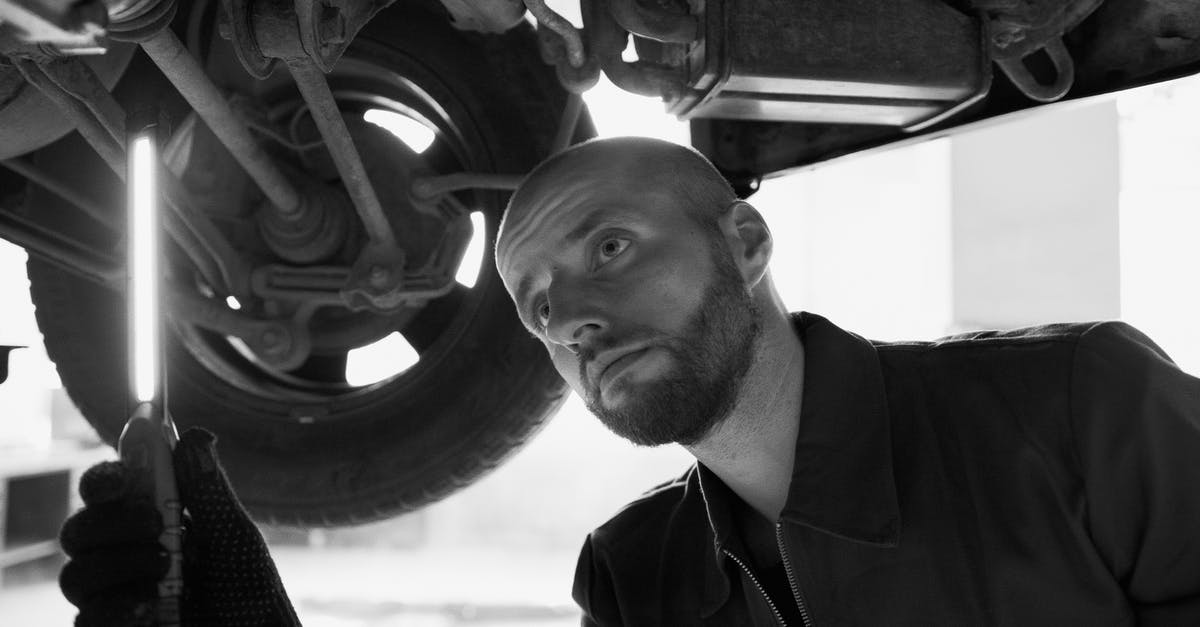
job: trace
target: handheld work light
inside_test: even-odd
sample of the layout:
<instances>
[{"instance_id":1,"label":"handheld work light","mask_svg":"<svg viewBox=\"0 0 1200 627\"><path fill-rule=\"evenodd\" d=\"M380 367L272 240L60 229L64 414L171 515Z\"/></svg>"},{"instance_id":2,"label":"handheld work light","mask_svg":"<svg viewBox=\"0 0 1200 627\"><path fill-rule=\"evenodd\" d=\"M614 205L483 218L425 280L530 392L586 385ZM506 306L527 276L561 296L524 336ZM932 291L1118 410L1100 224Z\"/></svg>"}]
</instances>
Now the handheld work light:
<instances>
[{"instance_id":1,"label":"handheld work light","mask_svg":"<svg viewBox=\"0 0 1200 627\"><path fill-rule=\"evenodd\" d=\"M121 459L140 480L139 490L151 495L163 519L164 530L159 540L170 557L170 568L158 587L157 617L159 625L180 625L179 600L182 589L182 559L181 510L173 468L172 453L178 436L166 406L166 381L161 342L160 279L160 194L157 186L159 162L156 123L132 118L128 126L130 132L127 147L127 287L131 414L120 437L118 448Z\"/></svg>"}]
</instances>

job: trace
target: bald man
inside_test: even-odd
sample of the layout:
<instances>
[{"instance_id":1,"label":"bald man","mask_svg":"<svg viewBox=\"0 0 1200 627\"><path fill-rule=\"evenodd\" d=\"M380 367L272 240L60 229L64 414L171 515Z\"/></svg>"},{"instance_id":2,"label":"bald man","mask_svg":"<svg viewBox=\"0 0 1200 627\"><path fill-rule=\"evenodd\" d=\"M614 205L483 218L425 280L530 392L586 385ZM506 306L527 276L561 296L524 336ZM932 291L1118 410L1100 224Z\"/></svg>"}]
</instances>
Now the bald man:
<instances>
[{"instance_id":1,"label":"bald man","mask_svg":"<svg viewBox=\"0 0 1200 627\"><path fill-rule=\"evenodd\" d=\"M590 625L1200 625L1200 381L1180 371L1152 341L1124 323L1068 324L949 337L939 341L884 344L865 340L813 314L789 314L771 280L772 235L758 211L736 197L713 166L689 149L651 139L594 140L559 154L533 171L510 201L496 244L497 267L526 327L546 348L558 371L608 429L638 445L682 444L698 461L684 476L649 491L588 536L580 556L573 593Z\"/></svg>"}]
</instances>

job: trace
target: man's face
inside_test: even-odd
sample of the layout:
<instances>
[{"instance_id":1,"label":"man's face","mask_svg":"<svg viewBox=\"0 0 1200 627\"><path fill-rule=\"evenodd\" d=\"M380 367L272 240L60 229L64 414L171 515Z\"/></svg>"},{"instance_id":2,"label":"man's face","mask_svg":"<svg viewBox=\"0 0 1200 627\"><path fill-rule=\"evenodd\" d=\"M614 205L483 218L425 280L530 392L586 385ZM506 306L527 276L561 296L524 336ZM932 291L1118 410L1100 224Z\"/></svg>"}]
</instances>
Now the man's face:
<instances>
[{"instance_id":1,"label":"man's face","mask_svg":"<svg viewBox=\"0 0 1200 627\"><path fill-rule=\"evenodd\" d=\"M759 332L759 314L715 223L708 229L692 217L686 200L668 190L640 188L627 177L575 167L570 178L543 182L522 195L522 211L507 222L498 253L499 269L525 326L545 344L559 372L608 428L637 444L695 443L730 413L753 357L753 346Z\"/></svg>"}]
</instances>

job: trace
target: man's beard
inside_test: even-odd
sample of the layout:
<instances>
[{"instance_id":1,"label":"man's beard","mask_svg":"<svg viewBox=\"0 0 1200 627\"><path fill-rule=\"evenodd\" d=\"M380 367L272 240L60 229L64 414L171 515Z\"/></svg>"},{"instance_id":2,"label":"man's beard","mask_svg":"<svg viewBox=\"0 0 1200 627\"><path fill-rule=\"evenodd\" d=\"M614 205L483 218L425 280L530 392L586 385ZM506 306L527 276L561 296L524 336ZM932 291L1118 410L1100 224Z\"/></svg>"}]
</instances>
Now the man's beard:
<instances>
[{"instance_id":1,"label":"man's beard","mask_svg":"<svg viewBox=\"0 0 1200 627\"><path fill-rule=\"evenodd\" d=\"M586 406L614 433L638 445L655 446L672 442L689 445L699 442L731 413L740 395L744 379L753 361L755 344L761 332L761 314L726 250L723 246L713 253L716 272L713 282L706 290L700 307L692 314L679 335L665 338L648 337L655 349L665 351L674 358L672 370L655 382L636 384L620 408L604 407L598 386L586 382ZM581 359L581 380L588 382L583 367L588 359ZM600 344L616 344L616 338L605 338Z\"/></svg>"}]
</instances>

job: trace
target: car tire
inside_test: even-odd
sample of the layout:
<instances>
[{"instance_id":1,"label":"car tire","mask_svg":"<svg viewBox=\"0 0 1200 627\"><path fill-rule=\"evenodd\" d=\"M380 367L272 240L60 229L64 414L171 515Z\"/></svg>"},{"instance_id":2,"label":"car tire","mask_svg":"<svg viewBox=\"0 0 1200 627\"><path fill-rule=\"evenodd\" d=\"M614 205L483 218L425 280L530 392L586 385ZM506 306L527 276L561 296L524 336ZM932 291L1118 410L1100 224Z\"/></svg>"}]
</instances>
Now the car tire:
<instances>
[{"instance_id":1,"label":"car tire","mask_svg":"<svg viewBox=\"0 0 1200 627\"><path fill-rule=\"evenodd\" d=\"M488 253L476 284L431 302L410 322L438 327L419 363L393 379L347 392L291 394L284 388L244 389L220 376L211 356L192 351L178 325L167 325L168 408L181 431L199 425L217 434L219 454L244 504L259 521L288 525L326 526L368 522L410 511L449 495L494 469L533 435L565 400L566 388L539 343L523 330ZM443 103L475 139L472 167L512 173L525 172L548 154L566 95L538 54L532 29L524 23L504 35L482 35L454 30L436 5L400 2L375 17L346 54L390 64L395 72L416 71L438 83L425 88L448 99ZM115 444L129 411L124 297L31 255L27 268L38 323L67 392L104 441ZM25 211L63 225L63 202L31 187ZM110 173L95 165L92 177L74 169L83 187L97 198L120 198ZM79 154L77 136L43 150L37 162L53 167ZM491 252L504 198L490 192L483 202L487 228L485 251ZM94 245L116 245L75 221L65 230ZM578 140L594 134L586 115L575 136Z\"/></svg>"}]
</instances>

